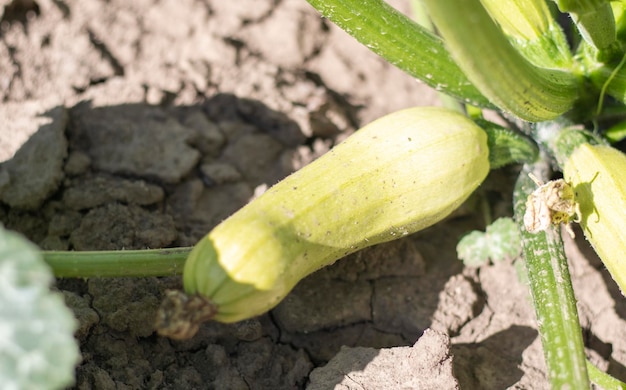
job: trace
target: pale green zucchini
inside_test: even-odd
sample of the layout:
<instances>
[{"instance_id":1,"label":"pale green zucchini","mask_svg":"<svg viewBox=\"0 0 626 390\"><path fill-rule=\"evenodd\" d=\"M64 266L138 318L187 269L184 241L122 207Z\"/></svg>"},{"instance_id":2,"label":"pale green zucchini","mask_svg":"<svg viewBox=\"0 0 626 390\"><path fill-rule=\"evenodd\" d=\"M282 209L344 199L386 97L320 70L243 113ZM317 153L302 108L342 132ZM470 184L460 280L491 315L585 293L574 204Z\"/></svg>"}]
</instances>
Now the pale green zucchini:
<instances>
[{"instance_id":1,"label":"pale green zucchini","mask_svg":"<svg viewBox=\"0 0 626 390\"><path fill-rule=\"evenodd\" d=\"M450 214L481 184L489 170L487 137L483 130L463 115L446 109L430 107L418 107L400 111L381 118L364 127L323 156L280 182L217 226L195 246L184 267L184 291L191 296L201 296L215 307L213 319L223 322L234 322L262 314L277 305L300 280L311 273L347 255L365 247L402 237L432 225Z\"/></svg>"},{"instance_id":2,"label":"pale green zucchini","mask_svg":"<svg viewBox=\"0 0 626 390\"><path fill-rule=\"evenodd\" d=\"M622 293L626 293L626 155L610 146L581 144L569 157L564 167L565 180L569 181L574 190L576 198L580 208L580 224L587 239L591 244L621 289Z\"/></svg>"}]
</instances>

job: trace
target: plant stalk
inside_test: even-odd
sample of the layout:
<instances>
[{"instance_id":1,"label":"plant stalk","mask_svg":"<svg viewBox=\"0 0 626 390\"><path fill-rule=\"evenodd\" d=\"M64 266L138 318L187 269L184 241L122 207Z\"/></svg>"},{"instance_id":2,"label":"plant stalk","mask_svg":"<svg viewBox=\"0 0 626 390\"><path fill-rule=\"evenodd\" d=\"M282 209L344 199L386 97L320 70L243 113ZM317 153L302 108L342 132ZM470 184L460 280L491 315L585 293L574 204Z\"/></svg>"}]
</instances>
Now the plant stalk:
<instances>
[{"instance_id":1,"label":"plant stalk","mask_svg":"<svg viewBox=\"0 0 626 390\"><path fill-rule=\"evenodd\" d=\"M114 277L138 277L161 276L172 276L182 274L184 264L192 247L182 247L180 248L137 250L101 251L43 251L42 255L53 271L57 278Z\"/></svg>"},{"instance_id":2,"label":"plant stalk","mask_svg":"<svg viewBox=\"0 0 626 390\"><path fill-rule=\"evenodd\" d=\"M441 40L426 29L399 12L381 0L306 0L323 15L355 38L371 50L402 70L415 77L437 90L453 96L466 103L483 107L494 107L472 84L450 56Z\"/></svg>"},{"instance_id":3,"label":"plant stalk","mask_svg":"<svg viewBox=\"0 0 626 390\"><path fill-rule=\"evenodd\" d=\"M514 194L515 219L520 227L523 251L540 334L552 389L589 389L590 385L587 371L581 330L576 307L576 300L574 295L560 232L560 227L551 226L546 231L533 234L526 231L523 222L527 198L537 187L527 174L532 171L539 179L546 180L547 165L543 162L524 166L516 183Z\"/></svg>"}]
</instances>

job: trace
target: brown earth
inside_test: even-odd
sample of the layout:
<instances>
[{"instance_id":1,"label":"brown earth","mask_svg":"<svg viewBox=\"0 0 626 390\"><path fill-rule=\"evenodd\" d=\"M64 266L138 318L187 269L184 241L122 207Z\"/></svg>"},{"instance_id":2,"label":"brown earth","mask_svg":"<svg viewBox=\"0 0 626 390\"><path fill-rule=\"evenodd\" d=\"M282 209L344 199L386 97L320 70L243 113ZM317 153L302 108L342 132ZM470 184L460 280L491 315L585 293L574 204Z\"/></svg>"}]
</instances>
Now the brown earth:
<instances>
[{"instance_id":1,"label":"brown earth","mask_svg":"<svg viewBox=\"0 0 626 390\"><path fill-rule=\"evenodd\" d=\"M0 219L8 228L20 231L44 249L71 250L139 249L193 245L206 232L269 185L316 158L361 125L402 107L437 104L436 94L376 56L319 15L303 0L173 1L22 1L0 1L0 162ZM180 278L67 279L56 282L81 323L78 333L83 360L76 372L78 389L454 389L543 389L549 387L528 290L513 261L469 269L456 260L455 246L461 234L485 225L472 205L487 199L494 217L511 214L510 195L515 168L492 172L474 198L446 222L409 237L359 252L305 279L272 313L236 324L208 323L190 341L176 342L155 335L153 328L155 312L166 289L180 287ZM583 238L573 242L566 238L585 341L593 363L619 377L626 378L625 300ZM393 5L406 12L408 1L394 0Z\"/></svg>"}]
</instances>

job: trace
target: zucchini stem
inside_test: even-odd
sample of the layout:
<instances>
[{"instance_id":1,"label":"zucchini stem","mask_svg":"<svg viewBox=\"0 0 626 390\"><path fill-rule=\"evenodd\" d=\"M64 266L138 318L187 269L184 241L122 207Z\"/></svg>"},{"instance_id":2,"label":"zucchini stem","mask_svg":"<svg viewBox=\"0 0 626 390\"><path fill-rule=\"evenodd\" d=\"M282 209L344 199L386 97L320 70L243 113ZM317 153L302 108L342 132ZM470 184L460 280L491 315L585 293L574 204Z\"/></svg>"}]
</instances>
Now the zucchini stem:
<instances>
[{"instance_id":1,"label":"zucchini stem","mask_svg":"<svg viewBox=\"0 0 626 390\"><path fill-rule=\"evenodd\" d=\"M52 269L55 277L60 278L78 277L82 278L91 277L137 277L160 276L172 276L181 274L187 257L192 248L188 247L140 250L102 251L42 251L44 259Z\"/></svg>"},{"instance_id":2,"label":"zucchini stem","mask_svg":"<svg viewBox=\"0 0 626 390\"><path fill-rule=\"evenodd\" d=\"M576 304L559 227L551 226L544 232L533 234L526 231L523 221L528 197L537 187L528 174L531 172L541 180L547 180L548 165L544 162L540 162L533 165L524 165L516 184L514 192L514 200L515 218L521 231L523 253L543 347L549 377L553 388L588 389L589 385L582 335L577 312Z\"/></svg>"}]
</instances>

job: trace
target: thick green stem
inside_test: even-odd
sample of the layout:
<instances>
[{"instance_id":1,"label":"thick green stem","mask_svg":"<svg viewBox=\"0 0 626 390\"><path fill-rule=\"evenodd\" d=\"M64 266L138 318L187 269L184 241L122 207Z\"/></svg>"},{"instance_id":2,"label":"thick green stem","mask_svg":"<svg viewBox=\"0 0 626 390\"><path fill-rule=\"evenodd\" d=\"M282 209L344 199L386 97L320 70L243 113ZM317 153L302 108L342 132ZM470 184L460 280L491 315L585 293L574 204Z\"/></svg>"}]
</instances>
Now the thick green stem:
<instances>
[{"instance_id":1,"label":"thick green stem","mask_svg":"<svg viewBox=\"0 0 626 390\"><path fill-rule=\"evenodd\" d=\"M527 197L535 190L536 185L527 175L532 171L539 179L545 179L546 165L540 166L539 163L533 166L525 165L517 181L514 192L515 216L521 231L523 251L540 333L552 389L589 389L590 385L587 372L582 335L576 308L576 302L572 287L559 228L552 226L544 232L532 234L525 230L523 222Z\"/></svg>"},{"instance_id":2,"label":"thick green stem","mask_svg":"<svg viewBox=\"0 0 626 390\"><path fill-rule=\"evenodd\" d=\"M422 1L420 0L411 0L411 6L412 10L411 14L414 20L422 27L431 33L435 32L435 28ZM438 91L438 97L440 102L443 107L463 113L466 111L466 105L455 98L442 91Z\"/></svg>"},{"instance_id":3,"label":"thick green stem","mask_svg":"<svg viewBox=\"0 0 626 390\"><path fill-rule=\"evenodd\" d=\"M490 103L469 81L450 56L441 40L418 24L380 0L308 0L308 2L322 14L374 52L404 71L440 91L477 106L490 107Z\"/></svg>"},{"instance_id":4,"label":"thick green stem","mask_svg":"<svg viewBox=\"0 0 626 390\"><path fill-rule=\"evenodd\" d=\"M192 248L188 247L177 248L144 250L96 251L46 251L42 253L45 261L50 265L56 277L62 278L75 277L83 278L90 277L136 277L159 276L170 276L182 274L184 264L187 257Z\"/></svg>"},{"instance_id":5,"label":"thick green stem","mask_svg":"<svg viewBox=\"0 0 626 390\"><path fill-rule=\"evenodd\" d=\"M544 122L536 125L532 135L533 139L544 147L555 158L558 165L561 169L573 151L579 146L584 143L597 144L605 144L605 141L596 134L583 129L579 126L574 126L566 119L560 118L559 120Z\"/></svg>"},{"instance_id":6,"label":"thick green stem","mask_svg":"<svg viewBox=\"0 0 626 390\"><path fill-rule=\"evenodd\" d=\"M479 0L425 0L432 19L443 37L448 49L468 78L489 100L503 110L528 121L541 121L555 118L569 110L578 96L578 90L581 80L569 70L562 70L542 68L533 65L513 47L482 6Z\"/></svg>"}]
</instances>

